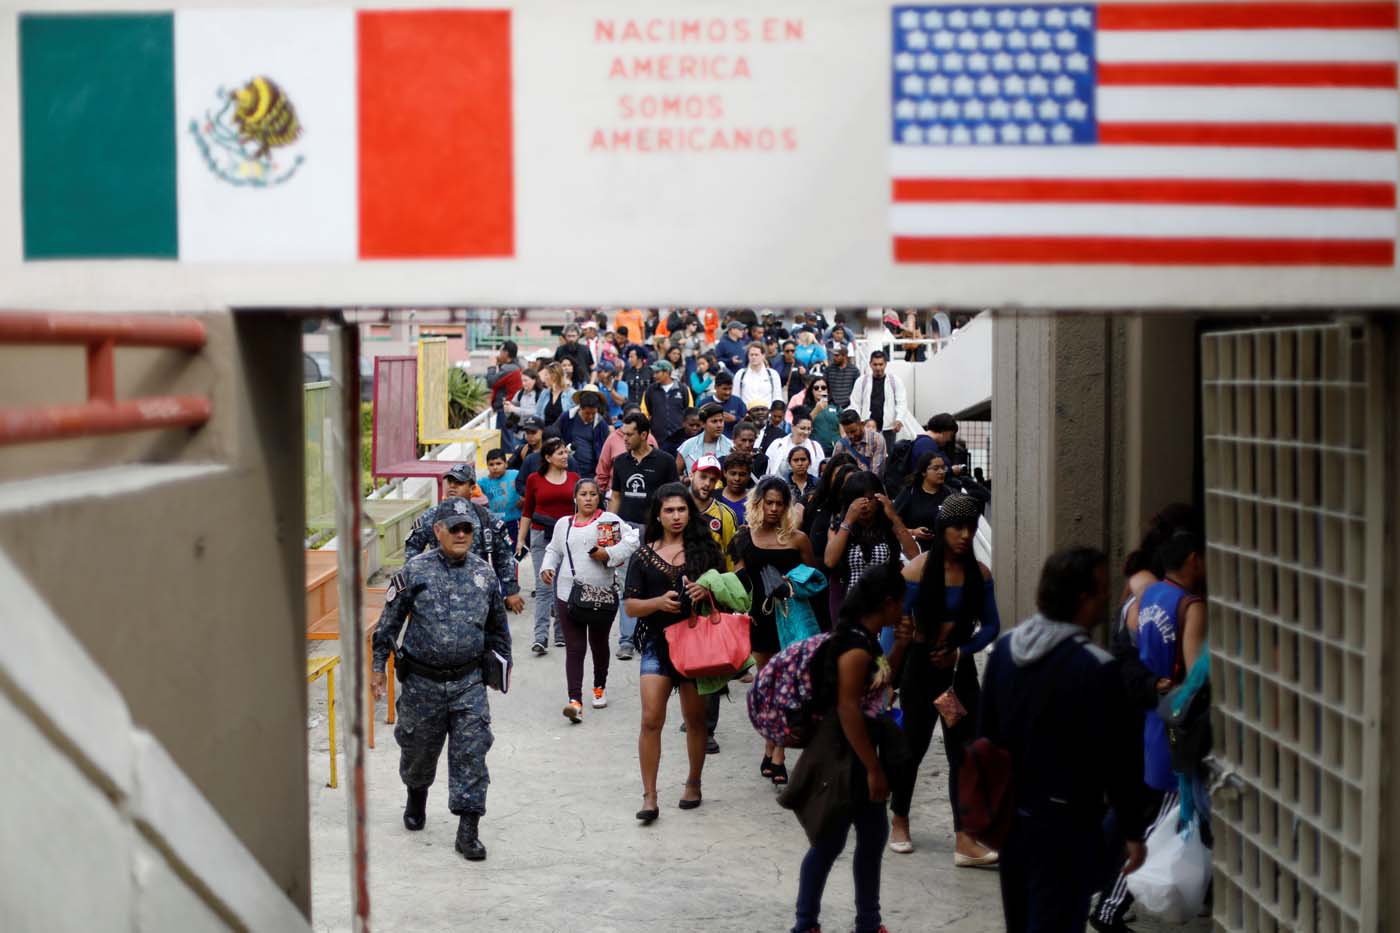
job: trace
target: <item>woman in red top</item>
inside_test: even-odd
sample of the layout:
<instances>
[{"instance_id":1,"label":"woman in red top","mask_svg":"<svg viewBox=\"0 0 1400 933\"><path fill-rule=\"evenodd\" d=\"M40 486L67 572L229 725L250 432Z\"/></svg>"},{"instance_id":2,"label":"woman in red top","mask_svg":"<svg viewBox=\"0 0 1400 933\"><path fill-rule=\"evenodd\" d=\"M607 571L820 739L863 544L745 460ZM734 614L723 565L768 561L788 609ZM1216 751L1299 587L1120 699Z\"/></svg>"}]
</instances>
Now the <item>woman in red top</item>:
<instances>
[{"instance_id":1,"label":"woman in red top","mask_svg":"<svg viewBox=\"0 0 1400 933\"><path fill-rule=\"evenodd\" d=\"M525 552L524 542L528 541L535 573L534 639L531 649L537 656L547 653L551 620L554 616L555 593L553 585L542 578L546 551L556 523L561 518L574 513L573 493L580 476L568 469L569 449L560 438L550 438L542 444L539 470L526 479L522 512L517 560L522 560ZM557 647L565 644L561 628L556 618L554 624L554 642Z\"/></svg>"}]
</instances>

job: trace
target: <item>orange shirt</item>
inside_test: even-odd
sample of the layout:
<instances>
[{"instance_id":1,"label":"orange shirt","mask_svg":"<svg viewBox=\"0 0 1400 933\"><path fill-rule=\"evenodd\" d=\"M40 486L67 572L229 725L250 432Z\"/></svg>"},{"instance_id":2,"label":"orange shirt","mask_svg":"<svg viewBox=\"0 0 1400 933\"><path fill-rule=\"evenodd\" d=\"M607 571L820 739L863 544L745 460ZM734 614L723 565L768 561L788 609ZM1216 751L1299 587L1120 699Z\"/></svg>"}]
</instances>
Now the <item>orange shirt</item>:
<instances>
[{"instance_id":1,"label":"orange shirt","mask_svg":"<svg viewBox=\"0 0 1400 933\"><path fill-rule=\"evenodd\" d=\"M719 324L719 315L716 309L712 307L702 309L701 318L705 335L706 344L713 345L715 342Z\"/></svg>"},{"instance_id":2,"label":"orange shirt","mask_svg":"<svg viewBox=\"0 0 1400 933\"><path fill-rule=\"evenodd\" d=\"M641 309L633 308L619 311L615 314L614 325L614 330L622 326L628 327L628 342L644 345L646 341L645 336L645 315Z\"/></svg>"}]
</instances>

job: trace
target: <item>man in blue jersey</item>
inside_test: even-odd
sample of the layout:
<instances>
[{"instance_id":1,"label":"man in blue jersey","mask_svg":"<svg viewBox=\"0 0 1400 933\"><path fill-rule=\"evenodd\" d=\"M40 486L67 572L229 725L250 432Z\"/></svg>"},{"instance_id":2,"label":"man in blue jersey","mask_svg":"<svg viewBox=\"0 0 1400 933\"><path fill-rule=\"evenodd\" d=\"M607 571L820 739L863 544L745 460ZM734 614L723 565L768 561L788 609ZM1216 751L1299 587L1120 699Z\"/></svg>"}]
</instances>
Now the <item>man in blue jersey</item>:
<instances>
[{"instance_id":1,"label":"man in blue jersey","mask_svg":"<svg viewBox=\"0 0 1400 933\"><path fill-rule=\"evenodd\" d=\"M1179 531L1164 543L1158 552L1165 572L1165 579L1148 587L1129 613L1128 628L1136 631L1140 661L1157 678L1161 693L1182 682L1205 648L1207 631L1206 605L1202 595L1205 585L1204 549L1201 539L1191 531ZM1178 775L1173 770L1165 723L1154 709L1145 713L1143 741L1144 816L1151 820L1147 836L1165 819L1177 820L1180 803ZM1125 875L1119 875L1103 893L1089 922L1098 931L1125 931L1124 917L1134 898L1127 890Z\"/></svg>"}]
</instances>

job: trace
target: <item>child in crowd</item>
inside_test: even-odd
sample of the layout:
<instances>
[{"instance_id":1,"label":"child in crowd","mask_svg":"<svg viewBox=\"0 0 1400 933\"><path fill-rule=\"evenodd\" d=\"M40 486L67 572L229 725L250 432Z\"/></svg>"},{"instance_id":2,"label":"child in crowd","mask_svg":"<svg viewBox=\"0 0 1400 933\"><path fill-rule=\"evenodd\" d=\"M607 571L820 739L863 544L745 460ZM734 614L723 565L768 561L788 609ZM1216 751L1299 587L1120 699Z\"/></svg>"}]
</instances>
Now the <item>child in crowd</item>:
<instances>
[{"instance_id":1,"label":"child in crowd","mask_svg":"<svg viewBox=\"0 0 1400 933\"><path fill-rule=\"evenodd\" d=\"M496 447L486 454L488 476L478 480L478 484L486 498L488 507L492 514L503 522L509 534L513 552L517 547L521 514L521 496L516 487L517 470L508 470L505 451Z\"/></svg>"},{"instance_id":2,"label":"child in crowd","mask_svg":"<svg viewBox=\"0 0 1400 933\"><path fill-rule=\"evenodd\" d=\"M746 516L746 502L751 484L752 468L752 459L750 455L735 451L731 453L723 459L724 473L724 484L717 496L725 505L729 506L736 516Z\"/></svg>"}]
</instances>

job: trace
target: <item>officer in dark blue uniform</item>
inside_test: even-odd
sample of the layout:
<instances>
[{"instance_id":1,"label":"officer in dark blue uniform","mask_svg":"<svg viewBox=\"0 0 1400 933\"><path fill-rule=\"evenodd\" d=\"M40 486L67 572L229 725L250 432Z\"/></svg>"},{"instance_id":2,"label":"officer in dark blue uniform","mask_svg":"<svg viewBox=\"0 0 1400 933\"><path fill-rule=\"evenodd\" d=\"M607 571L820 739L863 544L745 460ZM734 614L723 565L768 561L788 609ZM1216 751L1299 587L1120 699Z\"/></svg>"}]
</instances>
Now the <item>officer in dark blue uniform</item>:
<instances>
[{"instance_id":1,"label":"officer in dark blue uniform","mask_svg":"<svg viewBox=\"0 0 1400 933\"><path fill-rule=\"evenodd\" d=\"M517 578L516 564L504 523L487 509L469 501L475 486L475 468L464 463L456 466L443 477L447 498L459 497L468 502L468 519L473 525L472 552L487 562L495 573L507 609L514 614L523 611L524 605ZM405 560L411 559L438 544L432 528L439 514L438 509L430 509L418 518L405 542Z\"/></svg>"},{"instance_id":2,"label":"officer in dark blue uniform","mask_svg":"<svg viewBox=\"0 0 1400 933\"><path fill-rule=\"evenodd\" d=\"M395 735L401 751L400 775L408 791L403 823L410 831L423 829L427 796L445 741L449 749L449 810L460 817L455 848L469 860L484 860L487 852L479 837L479 818L484 814L489 777L485 757L493 742L485 676L491 665L510 666L511 645L500 587L488 564L471 551L475 530L471 503L459 497L443 500L432 528L439 546L411 559L393 579L386 593L386 604L373 637L372 687L377 697L386 693L385 668L389 652L395 653L396 674L401 681Z\"/></svg>"}]
</instances>

